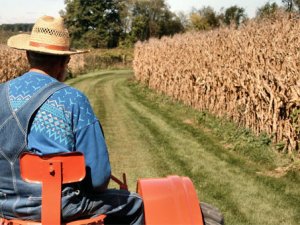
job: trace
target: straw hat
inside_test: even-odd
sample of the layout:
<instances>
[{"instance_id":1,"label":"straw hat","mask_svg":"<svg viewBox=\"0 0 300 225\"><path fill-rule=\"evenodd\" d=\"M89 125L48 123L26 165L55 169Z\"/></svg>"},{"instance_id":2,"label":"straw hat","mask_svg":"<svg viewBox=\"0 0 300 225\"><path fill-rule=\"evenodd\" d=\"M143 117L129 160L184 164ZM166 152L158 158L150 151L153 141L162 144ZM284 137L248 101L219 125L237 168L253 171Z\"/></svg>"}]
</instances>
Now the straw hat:
<instances>
[{"instance_id":1,"label":"straw hat","mask_svg":"<svg viewBox=\"0 0 300 225\"><path fill-rule=\"evenodd\" d=\"M21 34L13 36L8 39L7 44L10 47L22 50L26 50L48 54L61 55L70 55L83 53L87 51L70 50L70 40L68 30L65 28L63 20L61 17L57 18L54 18L50 16L43 16L37 20L33 27L31 34Z\"/></svg>"}]
</instances>

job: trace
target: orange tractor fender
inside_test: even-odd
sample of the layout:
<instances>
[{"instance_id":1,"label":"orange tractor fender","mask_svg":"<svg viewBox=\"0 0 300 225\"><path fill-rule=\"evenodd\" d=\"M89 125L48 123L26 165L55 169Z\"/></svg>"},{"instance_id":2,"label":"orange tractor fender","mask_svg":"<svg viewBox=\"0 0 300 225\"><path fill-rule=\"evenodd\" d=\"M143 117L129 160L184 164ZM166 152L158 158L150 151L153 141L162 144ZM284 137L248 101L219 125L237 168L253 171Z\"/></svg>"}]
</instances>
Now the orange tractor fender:
<instances>
[{"instance_id":1,"label":"orange tractor fender","mask_svg":"<svg viewBox=\"0 0 300 225\"><path fill-rule=\"evenodd\" d=\"M147 225L164 224L176 224L180 225L184 224L189 225L203 225L203 220L196 192L192 182L188 177L170 176L164 178L158 178L142 179L138 180L137 191L141 196L143 198L145 215L145 222Z\"/></svg>"}]
</instances>

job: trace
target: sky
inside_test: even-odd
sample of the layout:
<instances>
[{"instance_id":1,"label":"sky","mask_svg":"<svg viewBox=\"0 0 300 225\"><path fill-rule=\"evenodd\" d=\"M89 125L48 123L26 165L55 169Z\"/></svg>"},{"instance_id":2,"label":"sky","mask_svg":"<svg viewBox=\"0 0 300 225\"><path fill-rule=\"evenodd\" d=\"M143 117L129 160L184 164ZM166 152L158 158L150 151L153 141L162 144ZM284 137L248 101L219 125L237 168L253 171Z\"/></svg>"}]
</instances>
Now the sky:
<instances>
[{"instance_id":1,"label":"sky","mask_svg":"<svg viewBox=\"0 0 300 225\"><path fill-rule=\"evenodd\" d=\"M65 9L64 0L0 0L0 24L7 23L34 23L39 16L46 15L50 15L56 17L59 15L59 11ZM220 11L222 7L227 8L234 5L245 8L246 12L249 17L255 16L257 8L265 4L268 0L249 0L245 1L239 0L166 0L172 11L177 12L181 11L185 12L189 12L193 7L199 9L205 6L209 6L213 7L216 12ZM280 5L282 1L280 0L269 0L269 2L275 2Z\"/></svg>"}]
</instances>

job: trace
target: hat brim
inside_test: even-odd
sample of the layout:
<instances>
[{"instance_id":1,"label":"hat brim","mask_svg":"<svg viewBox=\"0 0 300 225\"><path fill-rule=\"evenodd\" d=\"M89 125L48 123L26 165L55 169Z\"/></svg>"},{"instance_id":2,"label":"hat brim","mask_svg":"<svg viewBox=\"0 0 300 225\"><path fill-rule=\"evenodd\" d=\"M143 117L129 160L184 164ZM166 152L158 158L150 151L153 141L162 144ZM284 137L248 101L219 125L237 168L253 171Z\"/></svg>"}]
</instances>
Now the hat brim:
<instances>
[{"instance_id":1,"label":"hat brim","mask_svg":"<svg viewBox=\"0 0 300 225\"><path fill-rule=\"evenodd\" d=\"M8 39L7 44L9 47L17 49L22 50L32 51L46 54L61 55L71 55L80 54L88 52L89 51L79 50L75 50L71 49L66 51L54 50L44 47L38 46L40 47L31 46L30 43L30 35L28 34L20 34L13 36Z\"/></svg>"}]
</instances>

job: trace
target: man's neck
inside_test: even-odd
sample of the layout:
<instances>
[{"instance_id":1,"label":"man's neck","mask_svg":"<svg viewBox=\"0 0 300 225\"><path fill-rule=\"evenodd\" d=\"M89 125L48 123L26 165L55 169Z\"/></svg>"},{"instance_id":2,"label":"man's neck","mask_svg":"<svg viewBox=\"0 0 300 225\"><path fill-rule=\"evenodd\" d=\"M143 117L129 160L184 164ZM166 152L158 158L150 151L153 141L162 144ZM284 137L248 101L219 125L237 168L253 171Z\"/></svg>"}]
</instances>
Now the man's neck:
<instances>
[{"instance_id":1,"label":"man's neck","mask_svg":"<svg viewBox=\"0 0 300 225\"><path fill-rule=\"evenodd\" d=\"M32 68L28 71L33 72L35 72L45 75L52 77L56 79L61 82L65 81L64 80L64 73L57 73L57 71L53 70L49 70L49 71L45 69L39 68L33 68L35 67Z\"/></svg>"},{"instance_id":2,"label":"man's neck","mask_svg":"<svg viewBox=\"0 0 300 225\"><path fill-rule=\"evenodd\" d=\"M33 72L35 72L46 75L51 76L49 74L42 70L36 68L32 68L28 71Z\"/></svg>"}]
</instances>

